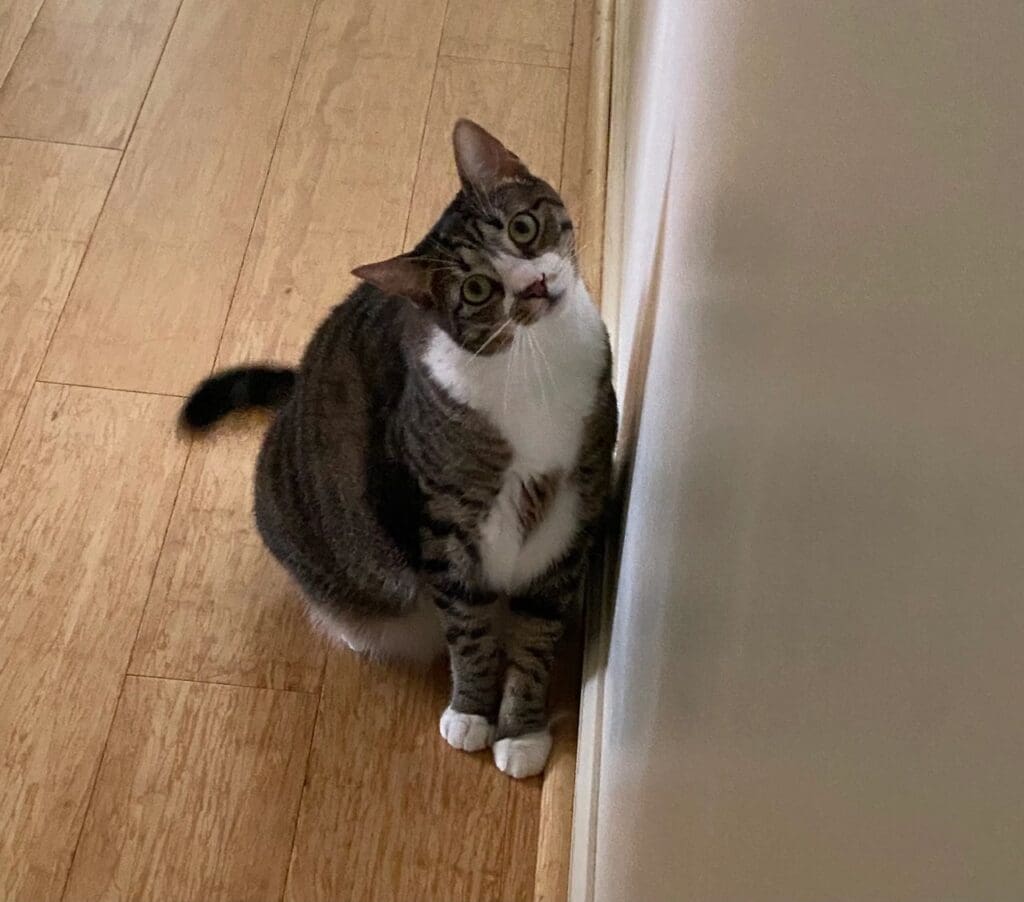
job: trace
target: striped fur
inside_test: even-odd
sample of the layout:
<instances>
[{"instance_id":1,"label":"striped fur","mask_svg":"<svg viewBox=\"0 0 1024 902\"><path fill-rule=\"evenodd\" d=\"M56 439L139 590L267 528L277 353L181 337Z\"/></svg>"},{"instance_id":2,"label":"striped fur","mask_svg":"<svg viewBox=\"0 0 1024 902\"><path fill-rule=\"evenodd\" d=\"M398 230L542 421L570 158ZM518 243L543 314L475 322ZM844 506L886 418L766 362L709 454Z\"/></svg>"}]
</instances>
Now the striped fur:
<instances>
[{"instance_id":1,"label":"striped fur","mask_svg":"<svg viewBox=\"0 0 1024 902\"><path fill-rule=\"evenodd\" d=\"M539 772L548 751L545 697L557 644L576 598L586 558L607 494L616 420L607 337L576 270L571 223L556 193L478 127L463 123L456 129L456 150L463 187L430 233L411 254L358 270L367 278L318 328L259 454L255 491L255 519L267 546L302 586L315 621L360 652L423 658L445 647L451 662L452 696L440 723L443 736L456 747L474 751L494 741L497 766L517 777ZM521 211L531 211L530 246L514 244L509 223ZM464 281L481 273L494 288L490 297L467 301Z\"/></svg>"}]
</instances>

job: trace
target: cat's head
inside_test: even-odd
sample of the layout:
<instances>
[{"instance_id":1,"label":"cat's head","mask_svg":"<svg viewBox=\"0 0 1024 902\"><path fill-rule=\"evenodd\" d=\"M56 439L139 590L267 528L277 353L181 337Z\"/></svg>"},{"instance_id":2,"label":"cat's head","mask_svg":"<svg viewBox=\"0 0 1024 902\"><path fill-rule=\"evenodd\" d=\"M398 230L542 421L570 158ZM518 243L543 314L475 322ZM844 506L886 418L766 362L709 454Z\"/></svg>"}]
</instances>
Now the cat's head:
<instances>
[{"instance_id":1,"label":"cat's head","mask_svg":"<svg viewBox=\"0 0 1024 902\"><path fill-rule=\"evenodd\" d=\"M358 267L353 273L389 295L406 297L429 313L454 341L474 353L493 354L509 348L514 332L558 311L569 292L575 290L579 279L576 265L573 225L560 196L548 183L530 173L522 161L479 125L463 118L456 123L453 134L455 162L463 186L441 218L413 251L381 262Z\"/></svg>"}]
</instances>

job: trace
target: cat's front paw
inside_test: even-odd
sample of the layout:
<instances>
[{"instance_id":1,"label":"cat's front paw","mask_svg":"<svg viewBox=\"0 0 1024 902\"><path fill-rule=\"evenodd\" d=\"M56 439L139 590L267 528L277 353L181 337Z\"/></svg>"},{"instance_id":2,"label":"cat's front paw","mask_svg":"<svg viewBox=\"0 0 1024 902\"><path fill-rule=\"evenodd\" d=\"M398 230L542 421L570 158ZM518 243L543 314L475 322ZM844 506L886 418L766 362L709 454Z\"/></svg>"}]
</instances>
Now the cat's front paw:
<instances>
[{"instance_id":1,"label":"cat's front paw","mask_svg":"<svg viewBox=\"0 0 1024 902\"><path fill-rule=\"evenodd\" d=\"M514 737L503 738L494 743L493 752L495 763L499 770L512 777L520 779L540 774L544 770L552 745L552 738L549 731L545 730Z\"/></svg>"},{"instance_id":2,"label":"cat's front paw","mask_svg":"<svg viewBox=\"0 0 1024 902\"><path fill-rule=\"evenodd\" d=\"M469 752L476 752L489 746L493 743L494 727L484 716L455 711L451 707L447 707L440 717L440 733L453 748Z\"/></svg>"}]
</instances>

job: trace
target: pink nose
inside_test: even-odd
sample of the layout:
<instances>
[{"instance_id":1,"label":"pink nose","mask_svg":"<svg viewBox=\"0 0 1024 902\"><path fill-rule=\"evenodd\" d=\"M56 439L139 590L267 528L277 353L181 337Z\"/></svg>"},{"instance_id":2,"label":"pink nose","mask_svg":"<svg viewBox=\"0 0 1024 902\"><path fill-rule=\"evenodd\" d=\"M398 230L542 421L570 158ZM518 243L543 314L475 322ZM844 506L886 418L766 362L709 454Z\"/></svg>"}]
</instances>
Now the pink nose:
<instances>
[{"instance_id":1,"label":"pink nose","mask_svg":"<svg viewBox=\"0 0 1024 902\"><path fill-rule=\"evenodd\" d=\"M516 293L516 298L522 300L533 298L546 298L549 296L544 275L542 277L526 287L526 288Z\"/></svg>"}]
</instances>

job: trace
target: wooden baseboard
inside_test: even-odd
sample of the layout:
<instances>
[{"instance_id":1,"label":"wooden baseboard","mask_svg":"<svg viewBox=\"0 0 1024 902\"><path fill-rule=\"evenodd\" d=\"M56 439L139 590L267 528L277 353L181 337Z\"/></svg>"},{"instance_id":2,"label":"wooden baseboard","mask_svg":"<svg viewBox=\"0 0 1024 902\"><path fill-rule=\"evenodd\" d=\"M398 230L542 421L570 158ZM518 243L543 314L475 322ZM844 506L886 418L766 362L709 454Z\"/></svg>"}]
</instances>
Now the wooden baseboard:
<instances>
[{"instance_id":1,"label":"wooden baseboard","mask_svg":"<svg viewBox=\"0 0 1024 902\"><path fill-rule=\"evenodd\" d=\"M605 197L608 151L612 37L614 0L576 0L573 48L570 68L569 105L563 158L561 191L570 210L574 211L583 273L604 314L609 300L603 292L603 262L605 242ZM560 723L543 783L535 879L534 902L565 902L568 894L573 826L573 806L576 793L578 742L577 724L584 635L570 638L561 676L552 700L552 711ZM614 321L606 318L614 344ZM617 313L617 305L611 303L608 312Z\"/></svg>"},{"instance_id":2,"label":"wooden baseboard","mask_svg":"<svg viewBox=\"0 0 1024 902\"><path fill-rule=\"evenodd\" d=\"M588 619L584 638L569 869L565 895L558 898L574 902L592 902L594 895L594 869L596 850L599 776L600 772L604 699L604 668L608 653L617 553L615 530L611 530L599 555L600 565L594 568L588 587ZM623 125L627 119L632 10L632 0L597 0L601 10L600 20L602 59L592 70L601 83L594 90L603 113L600 135L602 169L600 219L600 293L602 314L609 332L613 352L617 351L619 331L619 304L621 289L621 257L623 245L625 165L627 136ZM623 387L615 384L621 398Z\"/></svg>"}]
</instances>

